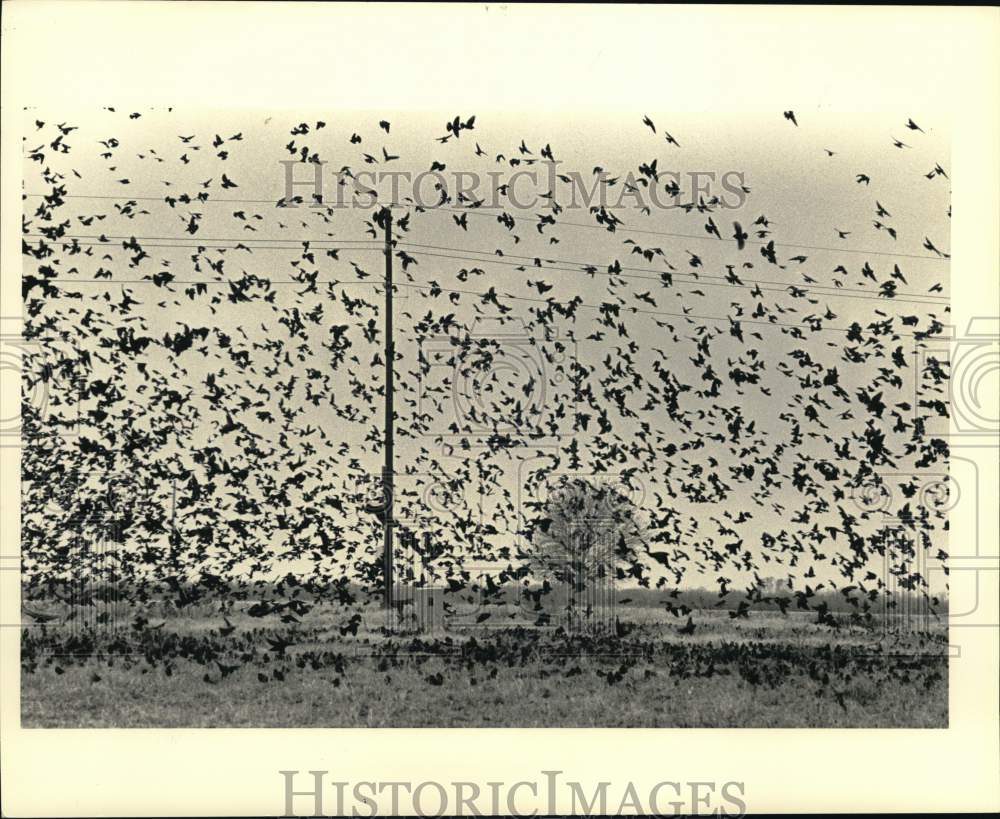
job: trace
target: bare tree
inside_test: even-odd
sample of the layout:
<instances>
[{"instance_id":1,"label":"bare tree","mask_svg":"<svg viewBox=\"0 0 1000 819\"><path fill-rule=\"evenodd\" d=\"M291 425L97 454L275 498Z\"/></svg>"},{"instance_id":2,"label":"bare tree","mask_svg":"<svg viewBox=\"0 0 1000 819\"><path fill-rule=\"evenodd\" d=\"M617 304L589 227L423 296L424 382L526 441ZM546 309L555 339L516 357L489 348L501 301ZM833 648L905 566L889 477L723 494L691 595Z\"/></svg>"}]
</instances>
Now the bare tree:
<instances>
[{"instance_id":1,"label":"bare tree","mask_svg":"<svg viewBox=\"0 0 1000 819\"><path fill-rule=\"evenodd\" d=\"M531 556L534 563L565 584L569 592L567 603L571 613L590 619L597 615L613 618L615 580L626 578L641 561L637 547L645 541L646 525L626 486L612 479L598 480L591 478L569 477L553 490L541 508L543 516L533 522Z\"/></svg>"}]
</instances>

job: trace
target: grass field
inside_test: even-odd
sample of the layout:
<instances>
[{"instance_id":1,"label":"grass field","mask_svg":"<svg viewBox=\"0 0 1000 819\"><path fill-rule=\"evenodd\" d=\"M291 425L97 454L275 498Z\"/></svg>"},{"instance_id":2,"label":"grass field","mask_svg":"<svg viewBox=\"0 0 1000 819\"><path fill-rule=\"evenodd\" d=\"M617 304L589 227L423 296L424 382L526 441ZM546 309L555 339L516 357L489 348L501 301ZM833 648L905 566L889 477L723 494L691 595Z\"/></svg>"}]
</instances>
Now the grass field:
<instances>
[{"instance_id":1,"label":"grass field","mask_svg":"<svg viewBox=\"0 0 1000 819\"><path fill-rule=\"evenodd\" d=\"M680 633L685 622L647 605L620 609L616 633L602 635L515 627L435 629L412 635L387 633L376 608L346 609L330 604L314 608L291 627L232 612L225 621L217 611L198 606L160 616L118 618L116 627L53 622L26 627L22 640L22 722L25 727L938 727L947 727L947 655L945 630L889 640L882 629L820 625L809 612L751 612L748 618L731 618L726 611L697 611L692 614L693 633Z\"/></svg>"}]
</instances>

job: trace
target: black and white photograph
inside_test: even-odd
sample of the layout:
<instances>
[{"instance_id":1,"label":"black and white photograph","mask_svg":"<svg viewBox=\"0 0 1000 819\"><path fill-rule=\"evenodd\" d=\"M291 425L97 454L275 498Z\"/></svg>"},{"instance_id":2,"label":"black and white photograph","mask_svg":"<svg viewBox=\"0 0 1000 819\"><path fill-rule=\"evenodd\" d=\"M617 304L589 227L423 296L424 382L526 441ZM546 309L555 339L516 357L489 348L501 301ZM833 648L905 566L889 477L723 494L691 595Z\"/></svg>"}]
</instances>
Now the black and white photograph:
<instances>
[{"instance_id":1,"label":"black and white photograph","mask_svg":"<svg viewBox=\"0 0 1000 819\"><path fill-rule=\"evenodd\" d=\"M20 304L4 301L0 343L5 395L0 448L17 459L19 524L3 568L16 572L21 619L3 629L17 644L19 728L41 736L53 729L916 729L933 734L953 727L957 625L969 620L967 559L992 554L988 534L959 521L996 518L996 477L969 454L972 441L996 458L1000 369L1000 308L985 296L976 313L955 315L956 116L934 100L908 96L897 106L831 106L818 86L814 95L750 109L708 98L699 110L649 92L642 104L605 107L474 104L442 88L438 105L322 104L108 98L101 104L40 99L2 111L19 137L17 206L5 208L5 279L19 278ZM718 783L710 808L742 814L751 796ZM303 789L308 773L274 773L274 803Z\"/></svg>"},{"instance_id":2,"label":"black and white photograph","mask_svg":"<svg viewBox=\"0 0 1000 819\"><path fill-rule=\"evenodd\" d=\"M107 109L94 113L29 111L37 144L26 143L23 230L24 343L37 349L24 373L22 719L40 726L946 727L947 721L948 502L949 362L939 355L949 308L949 133L931 117L824 116L786 110L768 117L685 116L645 110L609 122L482 113L316 112L286 114Z\"/></svg>"}]
</instances>

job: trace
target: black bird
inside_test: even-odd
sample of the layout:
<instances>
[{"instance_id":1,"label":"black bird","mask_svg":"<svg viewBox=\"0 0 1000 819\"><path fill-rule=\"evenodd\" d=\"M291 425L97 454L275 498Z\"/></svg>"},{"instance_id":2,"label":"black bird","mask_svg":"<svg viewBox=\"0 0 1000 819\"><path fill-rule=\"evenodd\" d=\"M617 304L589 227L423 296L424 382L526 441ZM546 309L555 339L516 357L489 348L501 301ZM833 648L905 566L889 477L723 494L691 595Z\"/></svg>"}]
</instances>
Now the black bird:
<instances>
[{"instance_id":1,"label":"black bird","mask_svg":"<svg viewBox=\"0 0 1000 819\"><path fill-rule=\"evenodd\" d=\"M734 230L733 238L736 240L738 249L743 250L745 246L748 235L741 226L739 222L733 222Z\"/></svg>"}]
</instances>

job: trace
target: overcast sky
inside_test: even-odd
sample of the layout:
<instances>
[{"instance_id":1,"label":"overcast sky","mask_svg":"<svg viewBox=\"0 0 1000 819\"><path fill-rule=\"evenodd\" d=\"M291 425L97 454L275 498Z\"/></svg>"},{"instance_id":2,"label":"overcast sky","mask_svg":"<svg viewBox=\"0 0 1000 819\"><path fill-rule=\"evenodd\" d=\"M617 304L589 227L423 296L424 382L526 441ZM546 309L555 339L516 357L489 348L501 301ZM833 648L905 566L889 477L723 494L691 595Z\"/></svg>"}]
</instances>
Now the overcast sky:
<instances>
[{"instance_id":1,"label":"overcast sky","mask_svg":"<svg viewBox=\"0 0 1000 819\"><path fill-rule=\"evenodd\" d=\"M302 147L323 159L328 202L337 169L421 173L439 162L449 183L457 170L481 175L483 196L491 194L486 175L538 171L539 187L517 183L524 194L549 192L541 149L550 148L559 173L577 173L592 186L597 167L619 181L605 189L611 202L655 160L660 190L677 173L681 202L691 203L692 174L698 172L712 195L735 198L719 181L740 179L749 190L739 208L637 210L633 196L613 211L622 223L613 233L601 228L589 210L568 208L569 186L556 182L562 212L536 207L468 211L464 227L456 222L467 201L411 215L397 246L415 261L395 260L396 293L397 395L397 471L417 496L443 475L470 476L432 517L443 527L457 508L501 528L491 544L514 540L519 515L499 511L543 496L551 472L630 472L638 505L649 515L675 510L681 549L713 539L717 546L738 539L757 558L759 574L837 576L829 561L806 556L794 569L762 561L761 535L837 524L836 504L856 512L850 498L834 501L845 475L818 490L833 517L792 521L805 498L787 477L796 461L837 460L836 447L860 432L868 413L854 395L893 364L881 357L851 367L843 362L846 328L895 317L894 331L908 333L946 319L949 261L924 247L925 238L948 253L950 181L950 164L947 122L920 112L879 116L797 110L795 125L779 111L763 116L645 111L614 121L604 115L546 116L544 112L459 112L462 123L475 113L474 126L441 143L457 112L322 112L144 111L136 118L116 112L27 112L40 122L38 145L54 140L56 122L79 126L64 137L70 153L45 148L44 162L28 161L26 193L49 192L41 174L46 167L62 174L68 198L58 212L75 236L136 236L151 257L131 271L119 241L90 257L57 255L61 275L91 279L103 265L113 275L78 288L90 297L164 270L185 282L258 275L277 286L274 302L209 305L149 283L127 285L142 305L133 309L155 337L187 326L210 326L260 345L273 338L294 349L283 318L324 305L306 353L270 380L286 380L290 369L323 369L342 412L303 403L308 375L301 371L290 400L306 407L294 424L320 427L326 435L326 469L312 478L351 492L380 469L382 305L380 245L368 231L373 208L277 209L272 204L285 194L285 160L297 158ZM417 325L448 314L472 330L522 334L536 343L505 340L516 372L522 354L548 356L526 386L524 367L506 392L538 404L546 437L520 449L487 456L474 435L443 442L437 438L469 404L490 403L473 388L454 402L451 368L419 372L417 350L430 355L440 341ZM609 440L593 418L586 431L573 430L573 408L582 409L569 377L574 365L595 369L586 379L593 388L619 365L611 385L640 384L610 416L626 451L644 422L655 454L608 462ZM741 417L743 441L780 460L786 480L761 495L759 479L731 480L724 500L695 503L683 493L666 502L667 490L716 472L724 479L752 457L724 435L733 412ZM796 378L806 376L798 350L828 371L836 367L851 401L817 408L823 427L803 427L829 437L791 438L788 416L802 419L808 401ZM687 429L647 402L645 384L661 384L658 367L692 389L681 396L682 409L698 423ZM185 373L169 371L201 395L205 377L225 366L225 358L191 352L177 358ZM330 372L324 327L346 323L358 363ZM922 471L909 460L875 469L889 482L927 484L943 477L941 463ZM913 340L902 338L884 346L887 357L900 344L910 363L897 390L885 387L885 404L914 400ZM687 582L712 584L719 572L699 557L688 567ZM575 315L538 319L547 299L562 304L580 298ZM216 428L204 426L193 443L239 449ZM761 363L759 384L735 384L727 373ZM722 380L718 396L698 398L707 365ZM208 192L209 202L169 207L162 198ZM289 279L300 270L319 271L316 293ZM611 327L599 324L602 303L621 308ZM888 409L880 422L891 440L903 442L911 431L895 434ZM892 280L905 296L878 298L879 283ZM568 471L568 451L574 440L582 452L582 466ZM761 256L760 245L773 239L778 265ZM733 238L735 221L750 235L742 251ZM742 580L749 574L734 562L721 573ZM842 538L821 548L827 557L847 548ZM480 299L492 287L507 313ZM846 469L865 455L852 441ZM497 221L497 212L515 216L512 229ZM342 298L367 301L350 314ZM662 449L671 442L686 451L669 457ZM205 263L225 258L221 277ZM313 258L302 258L304 241L313 242ZM260 246L250 253L232 248L239 242ZM946 532L935 533L935 545L946 549ZM730 264L742 283L724 280ZM903 327L902 316L917 316L917 326ZM24 213L30 219L36 198L29 195ZM723 238L704 229L710 217ZM861 274L867 262L877 282ZM312 165L294 169L304 179ZM719 521L738 535L720 533ZM650 261L640 251L659 249Z\"/></svg>"}]
</instances>

